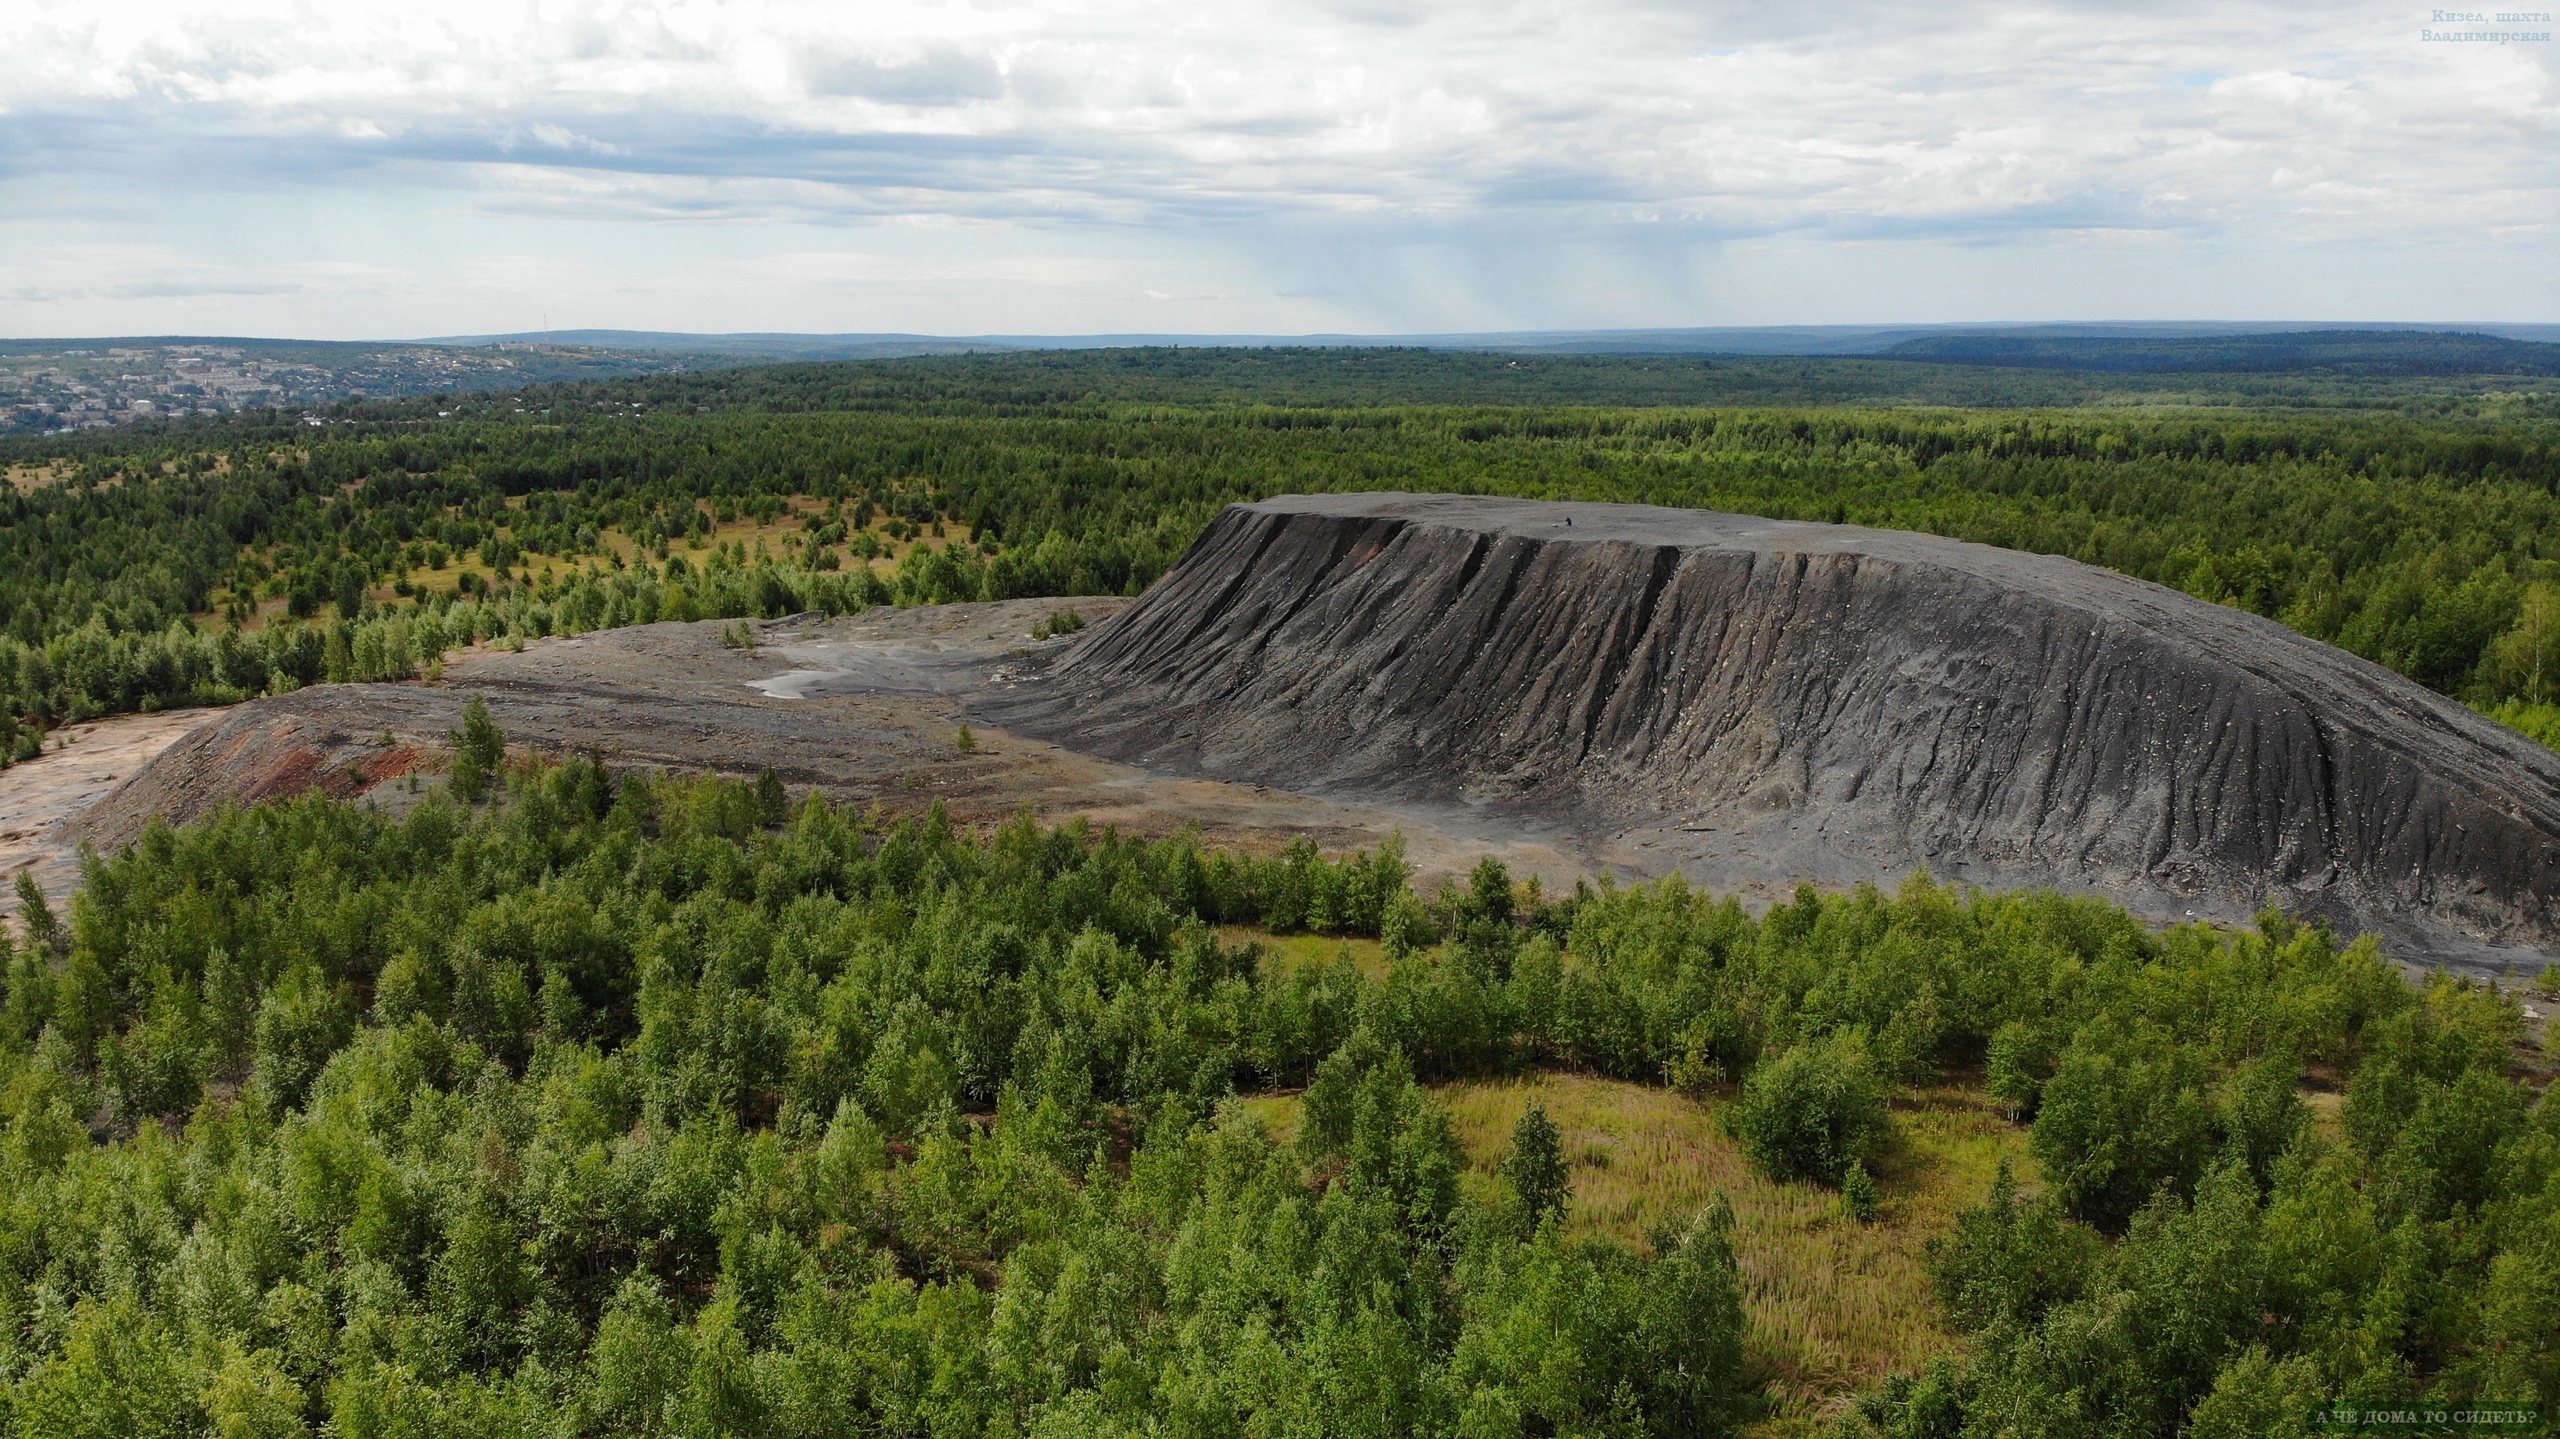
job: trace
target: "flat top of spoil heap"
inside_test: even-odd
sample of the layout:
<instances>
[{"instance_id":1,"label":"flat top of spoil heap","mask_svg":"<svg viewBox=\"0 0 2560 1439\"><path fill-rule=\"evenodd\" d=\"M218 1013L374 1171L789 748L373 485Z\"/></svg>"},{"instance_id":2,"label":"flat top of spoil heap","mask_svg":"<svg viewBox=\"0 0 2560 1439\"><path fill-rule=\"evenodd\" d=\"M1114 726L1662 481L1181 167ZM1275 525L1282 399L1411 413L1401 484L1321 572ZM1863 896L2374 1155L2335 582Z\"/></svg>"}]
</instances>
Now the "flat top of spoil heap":
<instances>
[{"instance_id":1,"label":"flat top of spoil heap","mask_svg":"<svg viewBox=\"0 0 2560 1439\"><path fill-rule=\"evenodd\" d=\"M1533 541L1623 543L1701 550L1855 555L1908 563L1931 564L1994 578L2006 584L2043 584L2055 594L2118 606L2146 592L2168 598L2182 611L2203 604L2177 591L2069 559L1914 532L1649 505L1389 491L1281 496L1234 508L1264 514L1409 521ZM2299 639L2293 632L2247 612L2204 606Z\"/></svg>"},{"instance_id":2,"label":"flat top of spoil heap","mask_svg":"<svg viewBox=\"0 0 2560 1439\"><path fill-rule=\"evenodd\" d=\"M2007 551L1927 535L1650 505L1390 491L1284 495L1240 507L1253 512L1429 520L1454 527L1547 540L1570 539L1721 548L1803 548L1846 553L1898 547L1909 541L1914 549Z\"/></svg>"}]
</instances>

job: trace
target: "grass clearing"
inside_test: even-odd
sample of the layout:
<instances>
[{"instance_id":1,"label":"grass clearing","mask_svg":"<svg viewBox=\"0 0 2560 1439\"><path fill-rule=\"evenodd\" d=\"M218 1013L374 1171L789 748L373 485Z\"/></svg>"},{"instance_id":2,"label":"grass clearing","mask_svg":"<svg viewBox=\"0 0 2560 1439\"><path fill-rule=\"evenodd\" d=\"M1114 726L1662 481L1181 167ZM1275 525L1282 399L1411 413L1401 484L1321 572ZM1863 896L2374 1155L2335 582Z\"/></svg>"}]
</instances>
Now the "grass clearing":
<instances>
[{"instance_id":1,"label":"grass clearing","mask_svg":"<svg viewBox=\"0 0 2560 1439\"><path fill-rule=\"evenodd\" d=\"M6 481L12 490L22 494L65 481L74 472L67 462L49 461L29 464L13 464L6 467Z\"/></svg>"},{"instance_id":2,"label":"grass clearing","mask_svg":"<svg viewBox=\"0 0 2560 1439\"><path fill-rule=\"evenodd\" d=\"M1364 974L1372 978L1384 978L1389 968L1383 947L1377 939L1309 934L1276 935L1266 930L1251 926L1225 925L1216 929L1220 944L1232 947L1255 943L1290 971L1333 962L1346 953Z\"/></svg>"},{"instance_id":3,"label":"grass clearing","mask_svg":"<svg viewBox=\"0 0 2560 1439\"><path fill-rule=\"evenodd\" d=\"M1766 1383L1776 1412L1750 1431L1763 1439L1813 1435L1846 1398L1894 1373L1915 1371L1962 1342L1938 1309L1925 1265L1926 1242L1951 1230L1957 1212L1982 1200L2004 1155L2025 1185L2037 1179L2024 1134L1976 1086L1948 1085L1906 1092L1894 1099L1895 1138L1878 1171L1884 1201L1878 1222L1864 1226L1846 1218L1836 1192L1810 1184L1776 1184L1759 1175L1716 1123L1717 1100L1702 1101L1666 1088L1560 1072L1438 1086L1470 1159L1463 1182L1477 1199L1493 1198L1513 1127L1532 1100L1541 1103L1558 1126L1573 1173L1569 1231L1644 1246L1655 1225L1684 1223L1721 1189L1736 1211L1735 1241L1751 1326L1749 1358ZM1278 1140L1289 1143L1297 1132L1298 1097L1273 1093L1240 1101Z\"/></svg>"}]
</instances>

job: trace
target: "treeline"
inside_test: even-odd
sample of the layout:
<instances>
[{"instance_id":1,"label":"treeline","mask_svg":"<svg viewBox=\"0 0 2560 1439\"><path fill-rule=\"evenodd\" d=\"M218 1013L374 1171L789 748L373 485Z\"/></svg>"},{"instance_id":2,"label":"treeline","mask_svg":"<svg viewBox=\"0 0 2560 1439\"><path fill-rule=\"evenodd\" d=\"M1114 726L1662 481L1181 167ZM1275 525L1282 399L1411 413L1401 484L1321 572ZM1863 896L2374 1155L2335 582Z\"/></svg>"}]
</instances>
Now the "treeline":
<instances>
[{"instance_id":1,"label":"treeline","mask_svg":"<svg viewBox=\"0 0 2560 1439\"><path fill-rule=\"evenodd\" d=\"M1708 407L1935 406L2013 409L2137 404L2356 410L2559 413L2560 392L2545 378L2518 378L2505 350L2472 371L2448 362L2429 365L2424 380L2341 374L2088 374L2049 361L2043 368L2002 367L1969 355L1953 363L1925 363L1932 356L1808 357L1490 352L1376 347L1127 348L917 357L886 361L768 365L575 386L541 386L507 397L460 397L348 408L343 414L416 419L462 404L468 414L615 409L933 412L958 415L1055 415L1143 405L1356 409L1411 406L1526 407Z\"/></svg>"},{"instance_id":2,"label":"treeline","mask_svg":"<svg viewBox=\"0 0 2560 1439\"><path fill-rule=\"evenodd\" d=\"M313 797L166 829L92 868L65 924L35 897L0 1007L0 1373L14 1434L345 1434L1719 1434L1761 1413L1728 1214L1720 1204L1634 1248L1574 1237L1552 1126L1524 1119L1498 1191L1476 1190L1429 1082L1562 1064L1693 1089L1765 1168L1865 1192L1893 1140L1886 1094L1979 1066L2028 1129L2044 1185L1997 1188L1940 1253L1940 1287L1971 1352L1869 1397L1858 1424L1899 1435L2271 1433L2329 1397L2560 1402L2560 1107L2514 1070L2521 1019L2511 999L2447 980L2414 992L2374 948L2269 917L2258 934L2152 933L2109 904L2050 895L1802 894L1762 918L1674 883L1548 897L1485 863L1466 885L1415 895L1400 854L1250 858L1021 819L984 835L788 802L777 781L619 779L588 761L505 768L502 798L480 810L431 794L404 816ZM1383 972L1221 942L1218 922L1378 934ZM1304 1086L1297 1138L1278 1143L1230 1095ZM2346 1088L2335 1124L2305 1108L2309 1081Z\"/></svg>"},{"instance_id":3,"label":"treeline","mask_svg":"<svg viewBox=\"0 0 2560 1439\"><path fill-rule=\"evenodd\" d=\"M864 566L841 572L765 560L753 563L717 551L697 566L676 555L660 566L647 561L571 573L554 581L506 581L468 592L420 595L413 606L354 605L335 616L255 630L198 627L182 621L156 633L119 632L96 620L38 646L0 637L0 685L19 699L17 715L0 714L0 742L11 759L38 753L44 724L114 712L149 711L177 704L226 704L314 684L402 680L439 673L444 655L481 642L521 645L524 640L669 620L781 616L812 611L843 614L886 603L937 603L982 592L982 566L969 557L921 558L887 580Z\"/></svg>"},{"instance_id":4,"label":"treeline","mask_svg":"<svg viewBox=\"0 0 2560 1439\"><path fill-rule=\"evenodd\" d=\"M156 659L98 660L120 643L211 653L170 632L219 628L251 602L283 599L294 622L354 624L457 601L433 578L446 557L472 555L524 592L538 583L529 563L698 563L720 519L783 517L793 496L821 500L761 596L705 602L705 613L780 613L774 606L833 607L826 574L855 601L1135 592L1163 573L1222 504L1294 491L1401 488L1656 503L1902 528L2075 557L2276 618L2543 734L2560 714L2560 557L2551 552L2560 484L2560 427L2547 420L2318 415L1508 408L1287 409L1243 404L1114 404L994 414L963 369L903 371L895 365L808 368L900 392L871 411L692 410L685 385L746 384L759 371L658 382L675 388L636 408L608 386L557 392L550 414L409 423L371 411L334 426L84 439L47 484L0 497L0 680L14 716L39 727L62 715L220 697L226 690L163 685ZM969 536L877 586L857 575L883 532L910 537L952 524ZM1329 351L1271 362L1349 364Z\"/></svg>"},{"instance_id":5,"label":"treeline","mask_svg":"<svg viewBox=\"0 0 2560 1439\"><path fill-rule=\"evenodd\" d=\"M855 612L870 605L1131 591L1155 575L1185 536L1172 527L1090 543L1053 533L1031 543L915 544L885 575L868 564L894 542L941 534L946 515L925 492L888 485L809 517L779 556L716 540L718 524L777 520L791 507L773 489L719 490L697 499L661 486L621 501L575 490L511 497L467 469L421 477L399 471L358 481L292 454L245 452L193 459L156 478L133 456L71 485L0 502L1 596L10 619L0 638L0 760L34 753L44 729L61 721L183 704L219 704L323 681L406 679L431 668L448 649L484 640L508 642L658 620ZM239 622L272 599L287 604L263 629ZM490 573L448 573L448 562L475 555ZM610 529L632 542L627 553L601 540Z\"/></svg>"},{"instance_id":6,"label":"treeline","mask_svg":"<svg viewBox=\"0 0 2560 1439\"><path fill-rule=\"evenodd\" d=\"M2358 329L2169 337L1991 334L1926 336L1904 341L1883 352L1884 358L1953 364L2128 372L2311 373L2345 376L2397 375L2550 377L2560 374L2560 345L2467 332Z\"/></svg>"}]
</instances>

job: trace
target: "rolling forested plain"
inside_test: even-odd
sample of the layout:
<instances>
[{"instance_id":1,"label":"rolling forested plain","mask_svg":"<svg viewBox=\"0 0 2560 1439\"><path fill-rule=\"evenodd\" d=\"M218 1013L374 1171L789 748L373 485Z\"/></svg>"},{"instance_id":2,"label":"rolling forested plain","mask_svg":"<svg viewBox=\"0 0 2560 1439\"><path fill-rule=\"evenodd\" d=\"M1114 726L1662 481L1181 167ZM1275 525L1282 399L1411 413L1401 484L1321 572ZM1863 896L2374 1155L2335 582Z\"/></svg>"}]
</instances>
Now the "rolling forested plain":
<instances>
[{"instance_id":1,"label":"rolling forested plain","mask_svg":"<svg viewBox=\"0 0 2560 1439\"><path fill-rule=\"evenodd\" d=\"M2274 617L2548 738L2560 723L2559 388L2447 389L2434 380L2190 374L2119 376L1859 361L1544 360L1418 352L1173 351L965 357L755 369L407 402L0 444L13 486L0 500L0 690L11 720L37 730L65 717L236 699L286 685L411 674L449 647L639 621L1143 589L1225 503L1293 492L1396 487L1642 502L1914 529L2081 559Z\"/></svg>"},{"instance_id":2,"label":"rolling forested plain","mask_svg":"<svg viewBox=\"0 0 2560 1439\"><path fill-rule=\"evenodd\" d=\"M2443 978L2413 985L2376 943L2267 914L2252 931L2149 930L2103 900L1948 891L1804 893L1761 916L1672 882L1545 894L1486 863L1464 884L1416 893L1400 853L1259 855L1021 820L992 832L790 799L773 778L635 776L519 755L479 716L458 735L457 782L398 816L316 797L223 814L97 859L65 913L26 886L0 1004L0 1429L27 1435L545 1434L2234 1436L2304 1434L2330 1404L2517 1406L2560 1420L2560 1102L2517 993ZM2375 660L2549 742L2560 737L2560 399L2531 375L2110 373L1894 362L1599 359L1361 351L1126 351L753 368L7 442L0 508L0 722L23 759L63 720L436 671L450 650L622 624L1144 589L1225 503L1296 491L1398 488L1632 501L1904 528L2077 557L2260 613ZM1695 1118L1658 1154L1566 1109Z\"/></svg>"}]
</instances>

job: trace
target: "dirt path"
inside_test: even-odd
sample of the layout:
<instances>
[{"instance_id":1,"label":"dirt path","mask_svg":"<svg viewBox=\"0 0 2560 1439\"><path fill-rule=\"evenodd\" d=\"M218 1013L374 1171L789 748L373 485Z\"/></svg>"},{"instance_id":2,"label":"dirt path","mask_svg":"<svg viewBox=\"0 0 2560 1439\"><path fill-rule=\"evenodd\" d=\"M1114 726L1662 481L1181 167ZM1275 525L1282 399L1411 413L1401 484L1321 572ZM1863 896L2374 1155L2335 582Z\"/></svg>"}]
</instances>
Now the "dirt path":
<instances>
[{"instance_id":1,"label":"dirt path","mask_svg":"<svg viewBox=\"0 0 2560 1439\"><path fill-rule=\"evenodd\" d=\"M220 709L189 709L145 715L123 715L65 727L50 737L44 754L0 771L0 880L0 916L14 918L18 908L14 880L19 871L32 869L48 899L59 904L78 881L77 848L56 835L57 826L82 814L176 741L221 717Z\"/></svg>"}]
</instances>

